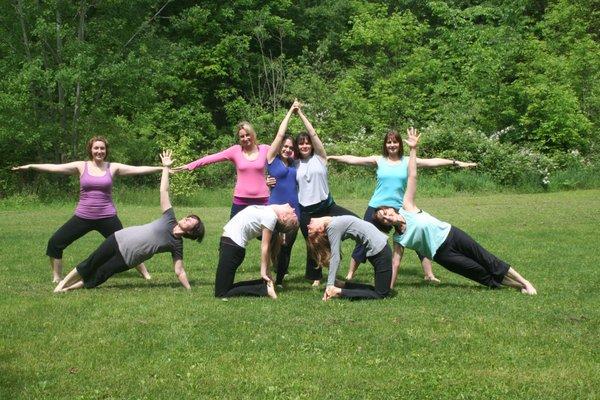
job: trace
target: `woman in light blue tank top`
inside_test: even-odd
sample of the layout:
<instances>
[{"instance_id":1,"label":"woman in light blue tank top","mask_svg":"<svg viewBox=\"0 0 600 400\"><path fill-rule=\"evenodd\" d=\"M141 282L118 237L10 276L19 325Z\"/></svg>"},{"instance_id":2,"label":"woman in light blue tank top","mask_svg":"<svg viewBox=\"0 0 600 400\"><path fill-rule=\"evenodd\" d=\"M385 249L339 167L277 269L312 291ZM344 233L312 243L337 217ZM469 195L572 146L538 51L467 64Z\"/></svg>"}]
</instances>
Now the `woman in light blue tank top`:
<instances>
[{"instance_id":1,"label":"woman in light blue tank top","mask_svg":"<svg viewBox=\"0 0 600 400\"><path fill-rule=\"evenodd\" d=\"M402 206L399 210L389 206L382 206L376 211L375 222L390 227L394 227L395 232L394 243L402 247L411 248L432 259L447 269L488 287L495 288L505 285L518 288L521 292L532 295L537 293L535 288L508 264L489 252L461 230L422 211L414 203L417 181L417 147L419 136L412 127L408 133L408 138L405 142L410 146L410 153L407 184Z\"/></svg>"},{"instance_id":2,"label":"woman in light blue tank top","mask_svg":"<svg viewBox=\"0 0 600 400\"><path fill-rule=\"evenodd\" d=\"M334 156L329 156L328 159L352 165L375 166L376 170L377 184L364 215L364 220L372 222L375 210L379 207L385 205L400 209L402 205L408 174L408 158L403 157L403 144L398 131L392 130L384 135L381 156L376 155L364 157L359 157L350 155ZM478 164L440 158L422 159L417 158L417 166L423 168L434 168L444 166L455 166L463 168L473 167ZM351 258L347 279L352 279L356 270L360 264L365 262L366 258L365 248L361 245L356 245ZM431 260L418 252L424 272L424 279L428 281L439 282L432 272ZM393 256L393 267L392 288L396 280L403 249L398 245L394 243Z\"/></svg>"}]
</instances>

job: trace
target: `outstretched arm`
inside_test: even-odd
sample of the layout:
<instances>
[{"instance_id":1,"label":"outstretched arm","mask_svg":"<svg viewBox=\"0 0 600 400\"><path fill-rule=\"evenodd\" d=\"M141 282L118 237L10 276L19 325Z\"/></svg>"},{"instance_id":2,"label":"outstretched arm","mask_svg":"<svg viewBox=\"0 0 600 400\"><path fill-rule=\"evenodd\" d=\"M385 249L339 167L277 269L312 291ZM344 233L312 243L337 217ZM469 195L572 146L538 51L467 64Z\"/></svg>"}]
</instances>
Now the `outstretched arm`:
<instances>
[{"instance_id":1,"label":"outstretched arm","mask_svg":"<svg viewBox=\"0 0 600 400\"><path fill-rule=\"evenodd\" d=\"M420 135L416 129L412 127L407 129L407 139L404 140L410 149L408 168L408 177L406 189L403 200L403 208L409 211L417 211L417 208L414 203L417 184L417 148Z\"/></svg>"},{"instance_id":2,"label":"outstretched arm","mask_svg":"<svg viewBox=\"0 0 600 400\"><path fill-rule=\"evenodd\" d=\"M445 166L456 166L462 168L466 168L475 167L479 164L470 162L465 162L454 160L439 158L435 158L425 159L417 158L417 167L422 168L435 168Z\"/></svg>"},{"instance_id":3,"label":"outstretched arm","mask_svg":"<svg viewBox=\"0 0 600 400\"><path fill-rule=\"evenodd\" d=\"M184 267L183 262L184 261L179 259L174 261L174 271L182 285L187 289L191 289Z\"/></svg>"},{"instance_id":4,"label":"outstretched arm","mask_svg":"<svg viewBox=\"0 0 600 400\"><path fill-rule=\"evenodd\" d=\"M260 268L261 278L267 282L272 282L269 269L270 255L270 243L273 232L267 228L263 227L262 231L261 246L261 253Z\"/></svg>"},{"instance_id":5,"label":"outstretched arm","mask_svg":"<svg viewBox=\"0 0 600 400\"><path fill-rule=\"evenodd\" d=\"M137 175L143 175L162 171L164 168L158 166L154 167L155 166L133 166L125 164L117 163L111 163L111 174L116 175L126 176Z\"/></svg>"},{"instance_id":6,"label":"outstretched arm","mask_svg":"<svg viewBox=\"0 0 600 400\"><path fill-rule=\"evenodd\" d=\"M271 145L267 154L267 162L270 164L279 153L283 144L283 139L287 130L288 125L292 114L297 111L299 107L299 103L297 99L295 100L284 118L280 124L278 131L275 138Z\"/></svg>"},{"instance_id":7,"label":"outstretched arm","mask_svg":"<svg viewBox=\"0 0 600 400\"><path fill-rule=\"evenodd\" d=\"M13 171L22 170L32 170L44 172L57 173L71 175L77 174L77 173L81 174L82 173L85 161L76 161L72 162L63 164L29 164L12 168Z\"/></svg>"},{"instance_id":8,"label":"outstretched arm","mask_svg":"<svg viewBox=\"0 0 600 400\"><path fill-rule=\"evenodd\" d=\"M231 160L233 156L232 153L236 146L232 146L220 152L213 154L207 155L188 164L177 167L172 169L172 171L177 172L186 170L190 171L205 165L211 164L219 162Z\"/></svg>"},{"instance_id":9,"label":"outstretched arm","mask_svg":"<svg viewBox=\"0 0 600 400\"><path fill-rule=\"evenodd\" d=\"M173 161L171 158L172 153L169 149L160 154L161 161L163 166L160 187L160 205L163 212L171 208L172 206L170 201L169 190L169 167L172 165Z\"/></svg>"},{"instance_id":10,"label":"outstretched arm","mask_svg":"<svg viewBox=\"0 0 600 400\"><path fill-rule=\"evenodd\" d=\"M302 121L311 139L314 151L314 153L323 159L323 163L327 161L327 155L324 147L314 128L310 122L304 114L301 108L298 109L298 114Z\"/></svg>"},{"instance_id":11,"label":"outstretched arm","mask_svg":"<svg viewBox=\"0 0 600 400\"><path fill-rule=\"evenodd\" d=\"M331 160L340 162L351 165L372 166L377 165L377 160L379 156L374 155L370 156L362 157L350 155L343 155L339 156L327 156L327 160Z\"/></svg>"}]
</instances>

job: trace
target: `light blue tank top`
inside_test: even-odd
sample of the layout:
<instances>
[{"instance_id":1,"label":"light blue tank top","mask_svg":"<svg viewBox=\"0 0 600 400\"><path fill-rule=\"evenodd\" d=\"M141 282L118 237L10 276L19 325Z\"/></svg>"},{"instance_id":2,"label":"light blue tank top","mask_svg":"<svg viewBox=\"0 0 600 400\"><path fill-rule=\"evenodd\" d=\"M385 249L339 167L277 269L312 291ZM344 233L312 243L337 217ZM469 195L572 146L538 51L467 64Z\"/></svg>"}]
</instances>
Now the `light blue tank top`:
<instances>
[{"instance_id":1,"label":"light blue tank top","mask_svg":"<svg viewBox=\"0 0 600 400\"><path fill-rule=\"evenodd\" d=\"M406 222L406 230L402 235L394 234L393 240L404 247L412 249L429 258L432 259L449 234L451 226L449 223L441 221L424 211L414 212L409 212L401 208L399 212Z\"/></svg>"},{"instance_id":2,"label":"light blue tank top","mask_svg":"<svg viewBox=\"0 0 600 400\"><path fill-rule=\"evenodd\" d=\"M373 196L369 202L369 206L375 208L382 206L389 206L398 209L402 207L404 194L408 176L408 157L403 157L401 161L396 163L390 163L387 158L380 157L377 162L377 169L376 173L377 179L377 184Z\"/></svg>"}]
</instances>

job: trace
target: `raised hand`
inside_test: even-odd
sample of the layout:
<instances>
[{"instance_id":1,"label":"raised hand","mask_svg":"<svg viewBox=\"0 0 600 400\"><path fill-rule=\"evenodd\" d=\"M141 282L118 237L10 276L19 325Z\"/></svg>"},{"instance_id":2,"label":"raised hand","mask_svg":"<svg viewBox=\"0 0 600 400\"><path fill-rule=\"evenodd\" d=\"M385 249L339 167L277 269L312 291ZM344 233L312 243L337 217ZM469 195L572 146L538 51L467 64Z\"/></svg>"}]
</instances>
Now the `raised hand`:
<instances>
[{"instance_id":1,"label":"raised hand","mask_svg":"<svg viewBox=\"0 0 600 400\"><path fill-rule=\"evenodd\" d=\"M420 138L420 134L419 134L417 129L413 127L411 127L407 129L407 139L404 139L404 141L411 149L417 147Z\"/></svg>"},{"instance_id":2,"label":"raised hand","mask_svg":"<svg viewBox=\"0 0 600 400\"><path fill-rule=\"evenodd\" d=\"M164 150L160 155L161 161L163 166L166 167L170 167L173 163L174 160L171 158L172 154L172 151L170 150Z\"/></svg>"},{"instance_id":3,"label":"raised hand","mask_svg":"<svg viewBox=\"0 0 600 400\"><path fill-rule=\"evenodd\" d=\"M294 99L294 101L291 107L293 113L297 113L301 106L300 101L299 103L298 99Z\"/></svg>"}]
</instances>

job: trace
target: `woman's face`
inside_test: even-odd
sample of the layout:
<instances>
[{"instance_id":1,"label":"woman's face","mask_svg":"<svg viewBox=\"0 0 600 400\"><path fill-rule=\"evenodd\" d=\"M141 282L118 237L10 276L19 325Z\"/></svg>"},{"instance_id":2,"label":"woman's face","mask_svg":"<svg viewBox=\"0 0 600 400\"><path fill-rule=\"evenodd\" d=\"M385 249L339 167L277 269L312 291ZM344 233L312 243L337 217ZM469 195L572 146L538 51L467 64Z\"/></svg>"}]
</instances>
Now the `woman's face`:
<instances>
[{"instance_id":1,"label":"woman's face","mask_svg":"<svg viewBox=\"0 0 600 400\"><path fill-rule=\"evenodd\" d=\"M103 161L106 157L106 146L104 142L102 141L95 141L92 145L91 150L92 160L100 162Z\"/></svg>"},{"instance_id":2,"label":"woman's face","mask_svg":"<svg viewBox=\"0 0 600 400\"><path fill-rule=\"evenodd\" d=\"M398 155L400 144L396 139L395 137L391 136L389 136L386 140L386 150L387 148L388 155Z\"/></svg>"},{"instance_id":3,"label":"woman's face","mask_svg":"<svg viewBox=\"0 0 600 400\"><path fill-rule=\"evenodd\" d=\"M376 218L378 222L384 225L390 226L396 221L398 213L397 215L396 211L392 208L383 208L385 209L378 210L376 214Z\"/></svg>"},{"instance_id":4,"label":"woman's face","mask_svg":"<svg viewBox=\"0 0 600 400\"><path fill-rule=\"evenodd\" d=\"M308 139L304 138L305 139L300 140L298 144L298 146L299 154L300 158L305 159L310 157L312 153L313 147L311 143Z\"/></svg>"},{"instance_id":5,"label":"woman's face","mask_svg":"<svg viewBox=\"0 0 600 400\"><path fill-rule=\"evenodd\" d=\"M318 218L312 218L307 226L308 234L311 235L319 234L325 231L325 226L324 221Z\"/></svg>"},{"instance_id":6,"label":"woman's face","mask_svg":"<svg viewBox=\"0 0 600 400\"><path fill-rule=\"evenodd\" d=\"M252 146L254 143L254 138L252 134L245 129L243 128L238 131L238 137L239 143L243 148L247 148Z\"/></svg>"},{"instance_id":7,"label":"woman's face","mask_svg":"<svg viewBox=\"0 0 600 400\"><path fill-rule=\"evenodd\" d=\"M189 232L193 230L199 223L199 222L196 218L190 216L186 217L185 217L178 221L178 224L181 229L185 232Z\"/></svg>"},{"instance_id":8,"label":"woman's face","mask_svg":"<svg viewBox=\"0 0 600 400\"><path fill-rule=\"evenodd\" d=\"M292 140L288 138L284 142L282 147L280 153L281 158L286 160L293 159L294 155L294 144Z\"/></svg>"}]
</instances>

